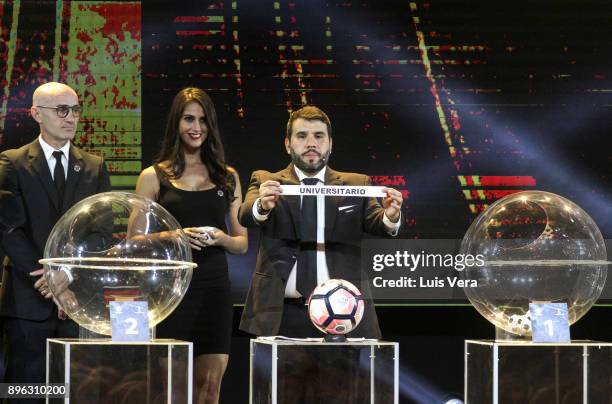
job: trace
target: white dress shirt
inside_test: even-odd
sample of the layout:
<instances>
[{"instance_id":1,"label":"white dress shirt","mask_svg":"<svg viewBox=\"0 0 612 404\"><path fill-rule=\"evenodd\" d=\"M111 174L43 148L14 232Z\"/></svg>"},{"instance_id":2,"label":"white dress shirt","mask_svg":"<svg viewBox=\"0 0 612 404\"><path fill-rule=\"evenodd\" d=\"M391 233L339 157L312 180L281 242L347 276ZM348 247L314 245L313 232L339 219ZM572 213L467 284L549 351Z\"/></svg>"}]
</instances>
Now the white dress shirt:
<instances>
[{"instance_id":1,"label":"white dress shirt","mask_svg":"<svg viewBox=\"0 0 612 404\"><path fill-rule=\"evenodd\" d=\"M61 159L64 173L66 180L67 178L67 174L68 158L70 147L71 142L67 141L65 145L61 149L56 149L52 146L45 142L40 134L38 139L44 153L50 172L52 179L54 179L54 172L57 159L53 155L53 151L61 151L63 154Z\"/></svg>"},{"instance_id":2,"label":"white dress shirt","mask_svg":"<svg viewBox=\"0 0 612 404\"><path fill-rule=\"evenodd\" d=\"M325 245L325 197L322 195L317 195L317 244ZM325 254L324 248L317 249L317 285L330 279ZM302 295L297 291L296 284L297 259L288 278L285 290L285 298L298 298ZM401 222L401 218L395 223L391 222L387 217L385 212L383 216L383 222L389 234L393 236L397 235ZM269 213L266 215L261 215L257 210L259 198L254 202L252 212L255 219L260 222L267 220ZM316 178L320 180L315 186L323 186L327 167L326 166L314 176L309 178ZM308 177L298 168L294 166L295 173L300 181Z\"/></svg>"},{"instance_id":3,"label":"white dress shirt","mask_svg":"<svg viewBox=\"0 0 612 404\"><path fill-rule=\"evenodd\" d=\"M52 146L45 142L40 134L38 139L44 153L46 161L50 170L50 174L52 179L54 179L54 172L57 161L53 154L54 151L61 151L63 154L61 160L63 168L65 179L67 179L68 158L71 142L67 141L65 145L61 149L56 149ZM68 278L68 282L70 283L73 281L73 277L69 270L64 267L59 268L65 273Z\"/></svg>"}]
</instances>

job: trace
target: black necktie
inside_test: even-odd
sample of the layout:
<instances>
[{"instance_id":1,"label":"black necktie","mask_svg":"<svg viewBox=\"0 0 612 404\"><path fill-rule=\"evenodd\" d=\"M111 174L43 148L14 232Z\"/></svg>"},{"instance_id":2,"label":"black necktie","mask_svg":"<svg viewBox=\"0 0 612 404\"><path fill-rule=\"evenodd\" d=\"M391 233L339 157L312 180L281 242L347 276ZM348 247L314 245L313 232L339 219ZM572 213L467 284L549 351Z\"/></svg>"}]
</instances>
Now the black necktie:
<instances>
[{"instance_id":1,"label":"black necktie","mask_svg":"<svg viewBox=\"0 0 612 404\"><path fill-rule=\"evenodd\" d=\"M297 265L297 274L296 287L298 291L303 297L308 298L310 294L316 286L317 274L317 196L303 196L302 199L300 221L300 230L301 242ZM301 181L306 185L315 185L320 181L316 178L305 178Z\"/></svg>"},{"instance_id":2,"label":"black necktie","mask_svg":"<svg viewBox=\"0 0 612 404\"><path fill-rule=\"evenodd\" d=\"M65 172L62 164L62 160L63 152L61 151L54 151L53 154L56 160L53 177L57 193L58 201L58 205L60 209L63 201L63 197L66 179L65 181Z\"/></svg>"}]
</instances>

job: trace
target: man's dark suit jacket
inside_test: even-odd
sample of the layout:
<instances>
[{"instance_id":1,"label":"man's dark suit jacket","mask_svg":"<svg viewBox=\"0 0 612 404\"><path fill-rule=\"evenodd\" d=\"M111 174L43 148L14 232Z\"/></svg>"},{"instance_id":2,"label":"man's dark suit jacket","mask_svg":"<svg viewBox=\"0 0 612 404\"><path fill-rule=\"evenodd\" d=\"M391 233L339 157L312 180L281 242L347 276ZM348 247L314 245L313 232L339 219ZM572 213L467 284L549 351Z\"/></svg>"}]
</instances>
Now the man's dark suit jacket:
<instances>
[{"instance_id":1,"label":"man's dark suit jacket","mask_svg":"<svg viewBox=\"0 0 612 404\"><path fill-rule=\"evenodd\" d=\"M260 224L252 215L252 208L259 195L259 185L268 180L275 180L284 185L299 185L299 181L292 164L285 169L275 173L264 171L255 171L252 175L246 197L239 211L239 222L246 227L261 227L260 245L255 269L239 328L254 335L276 335L280 326L286 282L299 254L300 196L281 196L275 207L270 213L268 219ZM369 295L369 289L362 284L361 258L361 241L365 233L383 236L388 236L383 220L384 210L375 198L362 198L343 196L325 196L325 252L330 278L345 279L357 286L365 296ZM348 185L359 186L370 185L369 176L359 174L338 172L327 167L324 185ZM366 301L366 307L362 321L351 335L377 338L381 337L376 314L371 301Z\"/></svg>"},{"instance_id":2,"label":"man's dark suit jacket","mask_svg":"<svg viewBox=\"0 0 612 404\"><path fill-rule=\"evenodd\" d=\"M69 153L64 197L60 210L54 183L44 153L37 138L31 143L18 149L8 150L0 154L0 218L1 242L5 253L9 259L3 277L0 316L40 321L50 317L53 307L52 299L43 299L33 285L37 279L28 273L43 266L37 261L42 258L46 241L53 227L63 213L79 201L89 196L110 190L110 182L108 173L102 158L85 152L72 145Z\"/></svg>"}]
</instances>

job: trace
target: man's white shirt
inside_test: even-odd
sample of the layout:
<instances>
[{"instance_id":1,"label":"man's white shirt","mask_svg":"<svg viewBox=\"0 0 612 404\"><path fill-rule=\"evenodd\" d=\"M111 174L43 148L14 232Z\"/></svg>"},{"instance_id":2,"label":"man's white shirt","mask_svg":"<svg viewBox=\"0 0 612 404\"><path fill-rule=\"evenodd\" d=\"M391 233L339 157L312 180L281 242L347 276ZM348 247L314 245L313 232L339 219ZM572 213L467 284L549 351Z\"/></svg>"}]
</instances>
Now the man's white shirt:
<instances>
[{"instance_id":1,"label":"man's white shirt","mask_svg":"<svg viewBox=\"0 0 612 404\"><path fill-rule=\"evenodd\" d=\"M52 179L53 179L55 166L57 161L53 154L53 152L60 150L63 154L61 160L62 162L65 179L67 179L68 158L71 142L67 141L65 145L61 149L56 149L52 146L45 142L41 135L39 135L38 139L43 151L44 155L49 168Z\"/></svg>"}]
</instances>

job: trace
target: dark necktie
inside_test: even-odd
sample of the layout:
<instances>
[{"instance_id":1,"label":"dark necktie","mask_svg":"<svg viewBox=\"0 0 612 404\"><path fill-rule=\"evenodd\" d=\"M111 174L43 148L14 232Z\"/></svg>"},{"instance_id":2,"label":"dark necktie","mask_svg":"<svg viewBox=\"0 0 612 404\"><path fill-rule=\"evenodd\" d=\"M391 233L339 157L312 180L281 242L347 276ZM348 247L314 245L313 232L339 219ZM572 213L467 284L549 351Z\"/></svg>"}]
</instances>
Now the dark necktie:
<instances>
[{"instance_id":1,"label":"dark necktie","mask_svg":"<svg viewBox=\"0 0 612 404\"><path fill-rule=\"evenodd\" d=\"M303 297L308 298L310 294L316 286L317 278L317 196L303 196L302 199L300 221L300 232L301 242L297 265L297 272L296 287L298 291ZM304 178L302 181L304 185L315 185L320 181L316 178Z\"/></svg>"},{"instance_id":2,"label":"dark necktie","mask_svg":"<svg viewBox=\"0 0 612 404\"><path fill-rule=\"evenodd\" d=\"M53 156L55 157L56 161L53 178L57 193L58 201L58 205L60 209L63 201L64 190L65 186L65 172L62 164L62 160L63 152L61 151L54 151Z\"/></svg>"}]
</instances>

